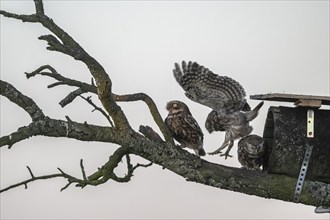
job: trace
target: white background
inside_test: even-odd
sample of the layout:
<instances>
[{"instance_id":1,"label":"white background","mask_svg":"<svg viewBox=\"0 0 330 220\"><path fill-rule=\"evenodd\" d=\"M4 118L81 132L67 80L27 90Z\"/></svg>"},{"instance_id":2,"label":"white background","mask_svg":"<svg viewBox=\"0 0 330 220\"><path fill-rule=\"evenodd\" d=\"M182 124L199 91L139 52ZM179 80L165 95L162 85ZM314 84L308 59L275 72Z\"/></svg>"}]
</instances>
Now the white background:
<instances>
[{"instance_id":1,"label":"white background","mask_svg":"<svg viewBox=\"0 0 330 220\"><path fill-rule=\"evenodd\" d=\"M222 133L208 134L204 126L205 119L210 109L187 99L172 75L173 64L182 60L196 61L218 74L230 76L241 83L249 95L275 92L314 95L329 95L329 1L135 1L44 1L45 12L103 65L113 81L113 91L118 94L145 92L154 99L163 117L167 114L165 106L168 101L176 99L186 102L205 133L205 148L208 153L220 146L224 137ZM87 187L82 190L71 186L64 192L59 191L67 183L63 178L31 183L26 191L23 186L1 194L1 219L115 219L126 218L191 219L330 219L328 214L314 214L314 207L245 195L189 182L157 165L136 170L131 182L121 184L110 181L97 187ZM23 72L30 72L45 64L51 65L64 76L87 82L91 82L91 76L84 65L63 54L45 50L46 43L37 39L40 35L49 34L40 24L25 23L1 16L1 79L14 84L21 92L33 98L48 116L65 120L66 114L75 121L101 125L108 125L106 120L97 112L91 112L92 107L81 98L62 109L58 103L74 88L62 87L47 89L47 85L55 81L40 76L27 80ZM115 149L116 145L43 137L34 137L14 145L10 150L6 147L1 148L1 188L29 178L26 166L30 166L35 175L55 174L57 166L71 174L80 177L79 160L84 159L87 175L92 173L105 163ZM9 134L21 126L27 125L31 120L27 114L5 98L1 96L1 136ZM134 128L138 129L140 124L156 127L144 103L120 103ZM35 13L33 1L1 1L1 10L25 14ZM255 134L261 135L269 105L293 105L289 103L265 102L259 117L252 122ZM217 156L205 156L206 160L229 166L240 167L236 157L236 144L232 150L234 157L226 160ZM125 174L125 162L115 170L120 174ZM147 162L134 156L133 162ZM259 102L249 99L250 106L254 106ZM98 104L97 97L93 95L93 101Z\"/></svg>"}]
</instances>

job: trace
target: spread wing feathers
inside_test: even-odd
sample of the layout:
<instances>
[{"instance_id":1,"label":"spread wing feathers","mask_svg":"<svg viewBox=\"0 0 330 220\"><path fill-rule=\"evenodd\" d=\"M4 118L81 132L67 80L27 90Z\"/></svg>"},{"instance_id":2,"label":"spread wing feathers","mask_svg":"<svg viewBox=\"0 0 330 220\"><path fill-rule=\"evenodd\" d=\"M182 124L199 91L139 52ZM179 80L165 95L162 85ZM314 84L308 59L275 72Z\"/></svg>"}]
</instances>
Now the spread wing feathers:
<instances>
[{"instance_id":1,"label":"spread wing feathers","mask_svg":"<svg viewBox=\"0 0 330 220\"><path fill-rule=\"evenodd\" d=\"M179 84L185 91L186 96L193 101L207 106L215 110L223 111L223 110L227 111L248 110L249 107L245 99L246 94L244 89L238 82L231 78L226 76L219 76L203 66L199 65L198 63L189 61L188 64L184 61L182 61L182 70L177 62L175 65L175 69L173 70L174 76L176 80Z\"/></svg>"}]
</instances>

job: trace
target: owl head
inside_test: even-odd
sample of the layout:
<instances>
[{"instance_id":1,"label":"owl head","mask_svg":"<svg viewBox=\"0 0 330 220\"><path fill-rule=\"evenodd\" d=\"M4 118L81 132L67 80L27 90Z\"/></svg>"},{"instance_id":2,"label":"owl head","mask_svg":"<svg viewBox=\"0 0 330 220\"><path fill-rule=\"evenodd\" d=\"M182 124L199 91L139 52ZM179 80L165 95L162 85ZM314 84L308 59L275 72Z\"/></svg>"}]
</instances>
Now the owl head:
<instances>
[{"instance_id":1,"label":"owl head","mask_svg":"<svg viewBox=\"0 0 330 220\"><path fill-rule=\"evenodd\" d=\"M191 114L189 109L187 105L186 104L182 102L177 100L173 100L173 101L168 102L166 106L166 108L169 112L169 114L184 113Z\"/></svg>"},{"instance_id":2,"label":"owl head","mask_svg":"<svg viewBox=\"0 0 330 220\"><path fill-rule=\"evenodd\" d=\"M260 137L256 135L250 135L241 139L239 144L249 156L251 158L258 158L264 154L265 148L265 144L264 140Z\"/></svg>"},{"instance_id":3,"label":"owl head","mask_svg":"<svg viewBox=\"0 0 330 220\"><path fill-rule=\"evenodd\" d=\"M255 145L247 143L244 149L245 149L245 150L249 155L249 157L254 158L259 158L262 154L263 156L264 150L264 142L262 142L257 145Z\"/></svg>"},{"instance_id":4,"label":"owl head","mask_svg":"<svg viewBox=\"0 0 330 220\"><path fill-rule=\"evenodd\" d=\"M220 117L216 111L212 110L208 115L206 120L205 122L205 126L209 133L211 133L215 131L225 131L225 128L223 122L221 122L221 118Z\"/></svg>"}]
</instances>

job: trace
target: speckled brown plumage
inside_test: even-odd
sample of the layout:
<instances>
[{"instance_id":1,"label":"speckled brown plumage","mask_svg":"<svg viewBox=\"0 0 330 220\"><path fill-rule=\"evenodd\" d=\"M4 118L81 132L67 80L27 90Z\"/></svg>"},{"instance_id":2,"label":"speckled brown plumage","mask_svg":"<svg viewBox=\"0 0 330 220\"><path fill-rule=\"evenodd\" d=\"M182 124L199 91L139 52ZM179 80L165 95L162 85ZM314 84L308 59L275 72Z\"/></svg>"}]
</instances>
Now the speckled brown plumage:
<instances>
[{"instance_id":1,"label":"speckled brown plumage","mask_svg":"<svg viewBox=\"0 0 330 220\"><path fill-rule=\"evenodd\" d=\"M168 110L168 115L165 120L165 123L168 127L171 132L174 139L178 141L181 145L182 148L186 147L194 150L197 155L201 156L205 156L205 152L203 148L203 133L200 127L197 122L193 117L187 105L180 101L175 100L167 103L166 109Z\"/></svg>"},{"instance_id":2,"label":"speckled brown plumage","mask_svg":"<svg viewBox=\"0 0 330 220\"><path fill-rule=\"evenodd\" d=\"M176 62L173 72L176 80L185 91L185 95L190 99L196 102L207 106L213 109L209 114L206 120L205 125L206 129L211 133L214 131L225 131L226 133L224 143L217 149L209 154L219 154L227 158L235 140L250 134L253 129L249 124L258 114L259 109L263 106L263 102L260 102L252 111L245 98L246 94L244 89L238 82L231 78L226 76L220 76L212 72L208 69L195 62L187 62L183 61L181 67ZM221 153L221 150L228 147L224 154Z\"/></svg>"},{"instance_id":3,"label":"speckled brown plumage","mask_svg":"<svg viewBox=\"0 0 330 220\"><path fill-rule=\"evenodd\" d=\"M263 165L264 159L264 153L266 149L266 145L262 137L261 137L257 135L249 135L247 136L242 138L238 143L238 159L240 163L244 168L256 170L262 170L259 168Z\"/></svg>"}]
</instances>

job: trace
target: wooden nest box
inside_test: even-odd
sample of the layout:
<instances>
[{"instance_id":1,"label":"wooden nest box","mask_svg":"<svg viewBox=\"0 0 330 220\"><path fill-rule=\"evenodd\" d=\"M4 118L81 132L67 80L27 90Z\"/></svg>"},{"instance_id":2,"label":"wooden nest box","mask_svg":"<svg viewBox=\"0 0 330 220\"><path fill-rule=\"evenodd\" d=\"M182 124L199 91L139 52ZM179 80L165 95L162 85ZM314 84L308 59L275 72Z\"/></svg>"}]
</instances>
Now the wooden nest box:
<instances>
[{"instance_id":1,"label":"wooden nest box","mask_svg":"<svg viewBox=\"0 0 330 220\"><path fill-rule=\"evenodd\" d=\"M250 97L251 99L262 100L286 102L293 102L295 107L272 106L269 108L264 128L263 137L268 147L264 164L263 169L268 171L268 173L281 174L293 177L298 178L302 171L307 172L305 178L310 180L330 183L330 110L320 109L321 105L330 105L330 97L324 96L311 96L274 93L269 94L255 95ZM307 167L302 167L307 164Z\"/></svg>"}]
</instances>

